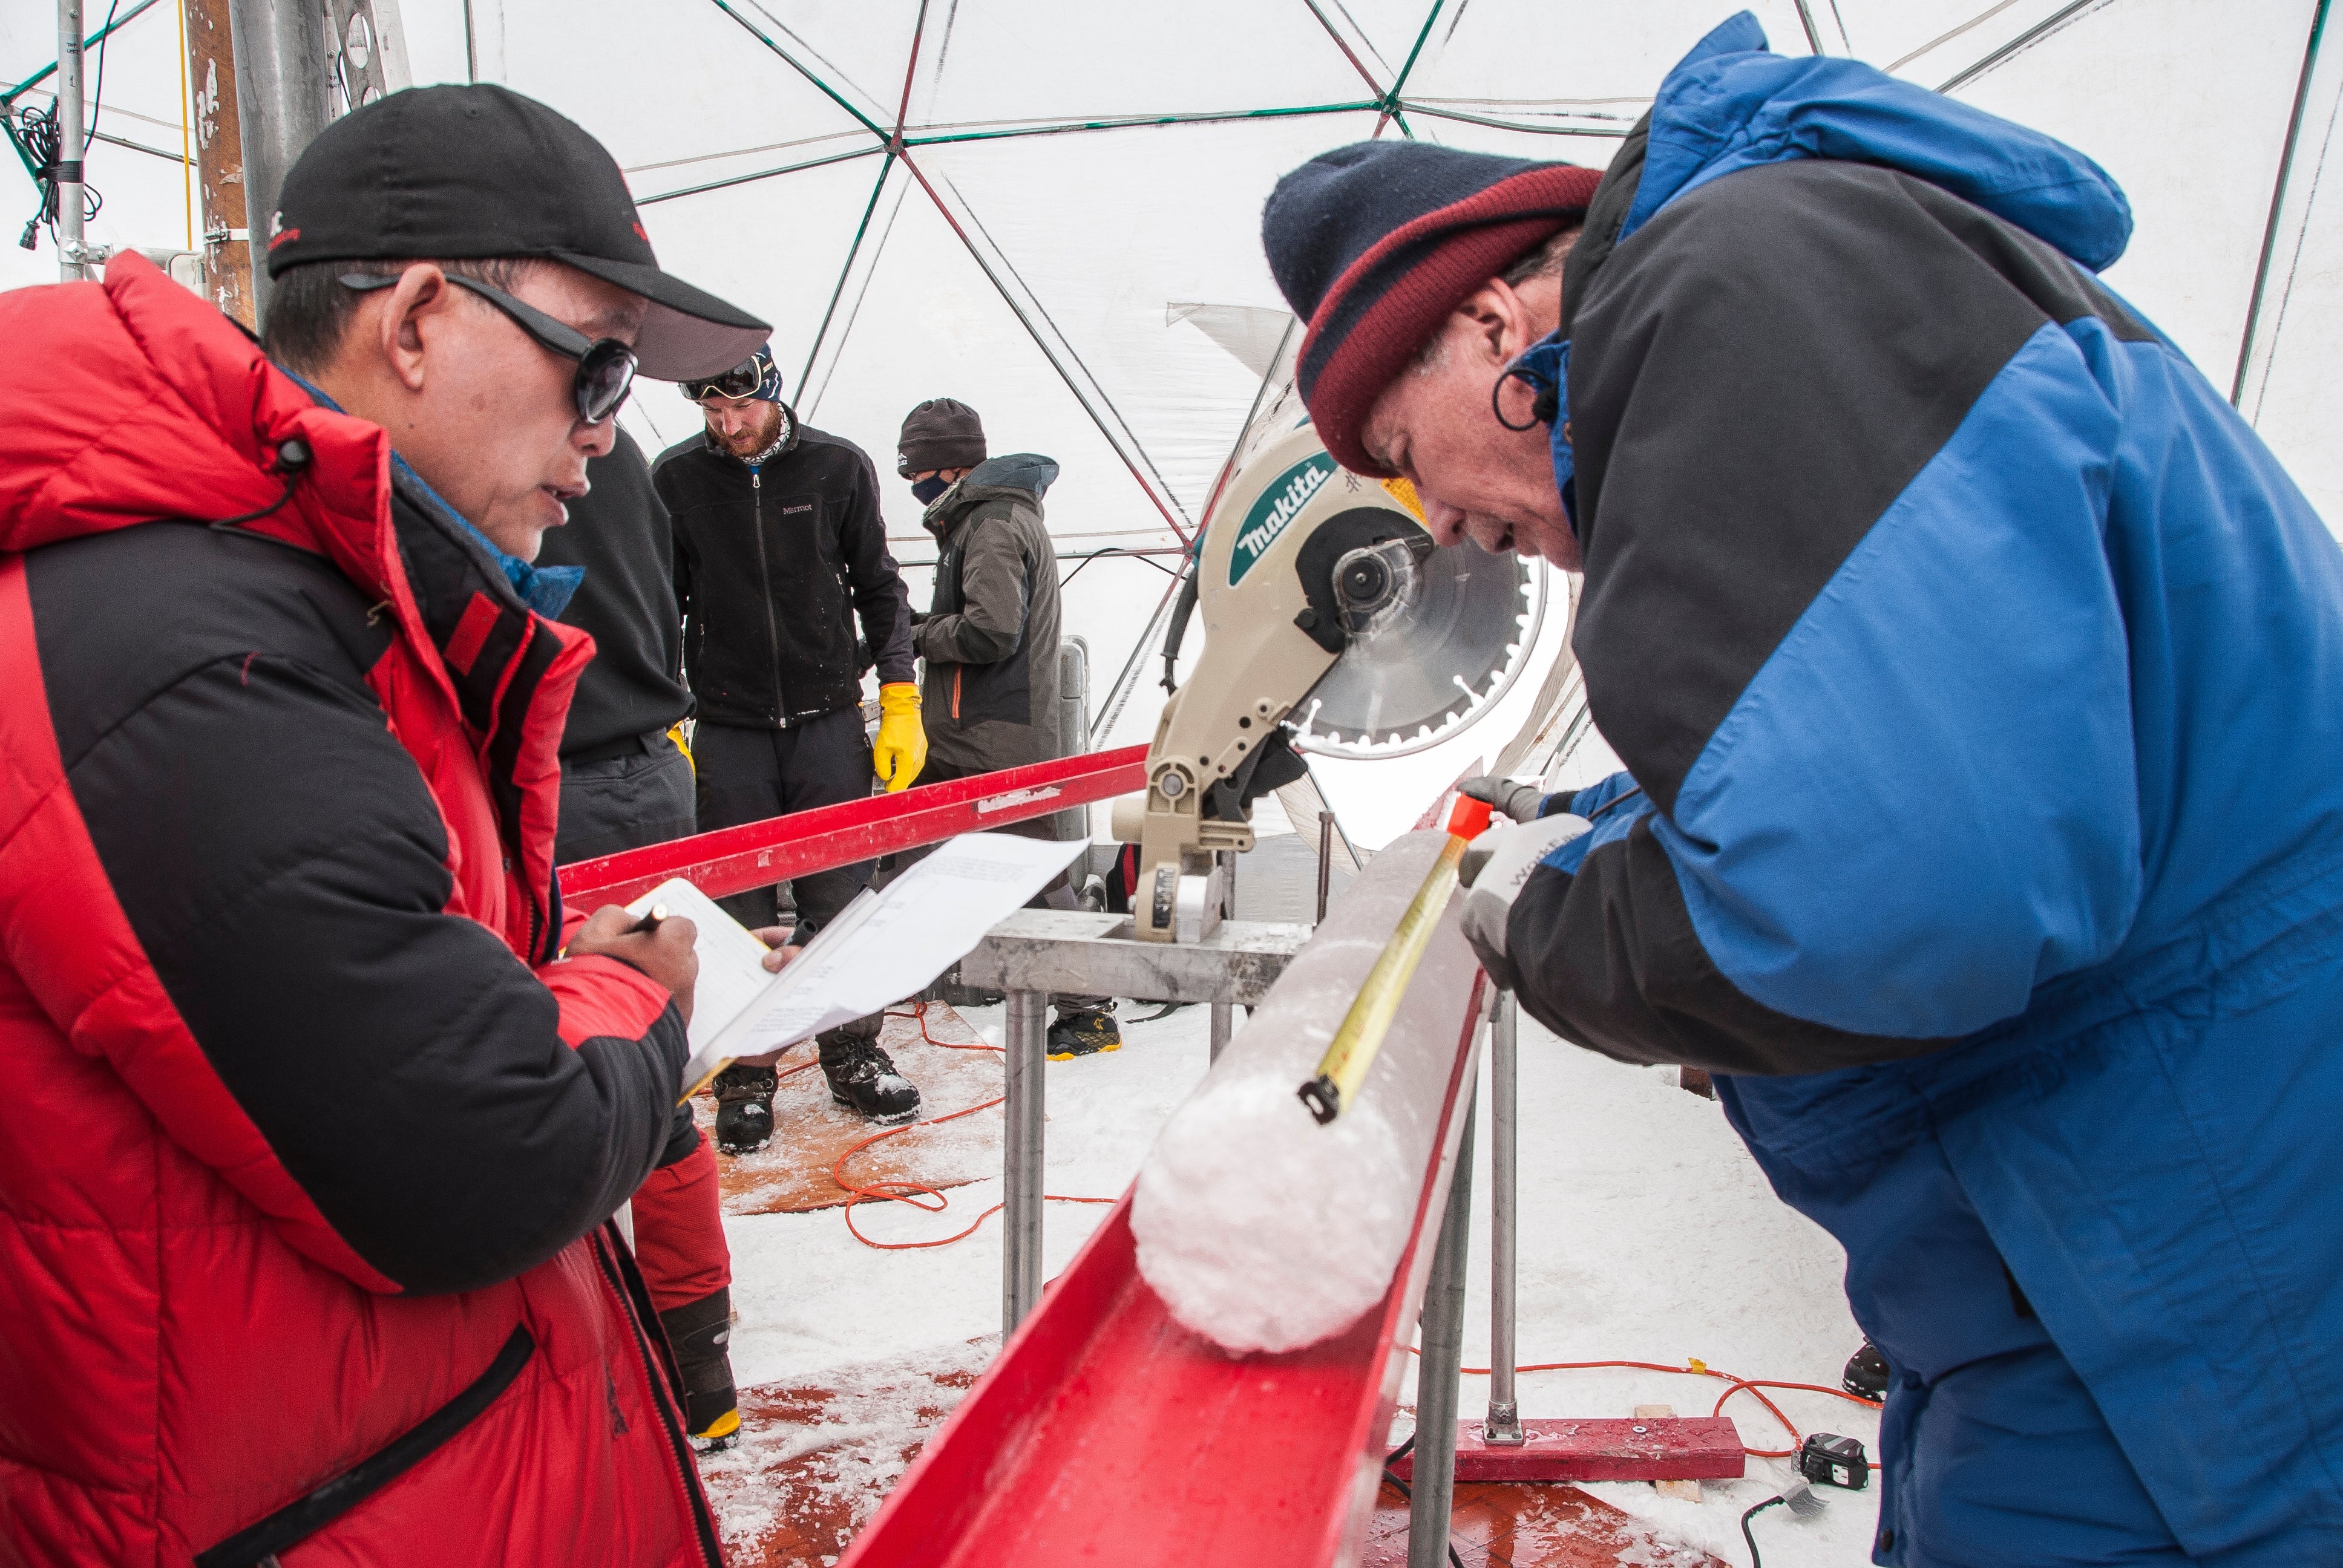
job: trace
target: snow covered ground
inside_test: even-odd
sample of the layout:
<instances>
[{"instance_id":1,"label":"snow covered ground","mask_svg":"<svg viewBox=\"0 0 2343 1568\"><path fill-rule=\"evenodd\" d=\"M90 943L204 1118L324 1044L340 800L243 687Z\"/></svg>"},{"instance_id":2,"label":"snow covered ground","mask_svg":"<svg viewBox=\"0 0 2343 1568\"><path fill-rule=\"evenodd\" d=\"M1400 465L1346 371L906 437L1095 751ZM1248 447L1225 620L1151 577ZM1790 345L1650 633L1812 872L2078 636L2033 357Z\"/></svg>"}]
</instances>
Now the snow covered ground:
<instances>
[{"instance_id":1,"label":"snow covered ground","mask_svg":"<svg viewBox=\"0 0 2343 1568\"><path fill-rule=\"evenodd\" d=\"M1859 1338L1839 1289L1844 1256L1828 1236L1778 1202L1715 1104L1674 1087L1673 1071L1622 1066L1570 1047L1525 1020L1522 1030L1520 1350L1523 1362L1696 1359L1739 1375L1834 1385ZM728 1219L736 1273L735 1373L742 1385L810 1380L854 1363L925 1355L950 1362L999 1327L1001 1244L997 1217L967 1241L935 1250L881 1253L856 1243L834 1211ZM1132 1023L1154 1004L1126 1004L1121 1051L1049 1066L1048 1191L1111 1198L1128 1186L1155 1131L1207 1067L1207 1010L1188 1007L1158 1022ZM1778 1462L1753 1460L1748 1479L1708 1487L1700 1504L1664 1499L1644 1483L1597 1484L1588 1490L1730 1563L1747 1563L1739 1513L1778 1491L1788 1472ZM1629 1372L1525 1373L1520 1382L1524 1416L1628 1415L1638 1403L1669 1403L1681 1414L1706 1414L1723 1384L1703 1377ZM1768 1568L1850 1568L1867 1562L1876 1494L1830 1493L1828 1513L1810 1523L1770 1509L1754 1523ZM930 1216L896 1204L860 1208L856 1221L878 1240L908 1241L950 1234L1000 1199L998 1180L952 1190L950 1211ZM1465 1364L1488 1363L1486 1136L1475 1176L1474 1288L1468 1302ZM1875 1450L1876 1420L1868 1411L1819 1394L1775 1394L1799 1428L1854 1434ZM1081 1204L1049 1206L1045 1272L1061 1271L1106 1211ZM1786 1446L1771 1417L1745 1393L1728 1408L1751 1447ZM1003 1036L998 1007L965 1014L993 1042ZM1462 1409L1474 1415L1485 1402L1486 1380L1467 1378Z\"/></svg>"}]
</instances>

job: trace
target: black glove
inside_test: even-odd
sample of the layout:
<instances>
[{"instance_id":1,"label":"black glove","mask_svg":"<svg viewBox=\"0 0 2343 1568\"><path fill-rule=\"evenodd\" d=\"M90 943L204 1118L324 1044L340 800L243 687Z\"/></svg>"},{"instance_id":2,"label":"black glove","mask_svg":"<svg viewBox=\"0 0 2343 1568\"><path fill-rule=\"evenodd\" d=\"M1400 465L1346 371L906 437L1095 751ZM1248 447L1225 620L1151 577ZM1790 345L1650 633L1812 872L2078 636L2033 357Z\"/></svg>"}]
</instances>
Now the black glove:
<instances>
[{"instance_id":1,"label":"black glove","mask_svg":"<svg viewBox=\"0 0 2343 1568\"><path fill-rule=\"evenodd\" d=\"M1518 824L1537 819L1545 794L1535 782L1513 780L1496 775L1483 775L1466 780L1458 787L1462 795L1486 803Z\"/></svg>"},{"instance_id":2,"label":"black glove","mask_svg":"<svg viewBox=\"0 0 2343 1568\"><path fill-rule=\"evenodd\" d=\"M1513 990L1517 979L1507 950L1506 930L1514 901L1533 871L1553 850L1592 830L1586 819L1561 814L1523 824L1492 829L1476 837L1467 848L1460 866L1460 879L1468 886L1459 920L1463 931L1492 982L1503 990ZM1493 780L1501 789L1507 787L1503 780ZM1530 790L1530 785L1512 787Z\"/></svg>"}]
</instances>

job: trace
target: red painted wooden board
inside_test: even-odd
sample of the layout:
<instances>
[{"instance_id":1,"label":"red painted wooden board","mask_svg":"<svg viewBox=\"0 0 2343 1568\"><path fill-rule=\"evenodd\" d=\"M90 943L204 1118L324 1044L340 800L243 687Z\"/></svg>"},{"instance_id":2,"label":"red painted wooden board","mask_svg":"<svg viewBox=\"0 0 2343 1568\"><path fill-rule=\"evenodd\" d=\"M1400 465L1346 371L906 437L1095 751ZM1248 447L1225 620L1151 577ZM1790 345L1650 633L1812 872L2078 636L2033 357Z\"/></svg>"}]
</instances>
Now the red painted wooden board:
<instances>
[{"instance_id":1,"label":"red painted wooden board","mask_svg":"<svg viewBox=\"0 0 2343 1568\"><path fill-rule=\"evenodd\" d=\"M563 866L559 871L564 899L570 907L588 910L609 903L623 903L677 876L688 878L709 897L719 897L982 829L995 828L1145 789L1145 745L1019 767L782 816Z\"/></svg>"},{"instance_id":2,"label":"red painted wooden board","mask_svg":"<svg viewBox=\"0 0 2343 1568\"><path fill-rule=\"evenodd\" d=\"M1558 1419L1524 1420L1522 1424L1527 1441L1521 1446L1491 1446L1483 1440L1480 1421L1461 1421L1456 1448L1455 1479L1476 1482L1620 1481L1739 1478L1745 1474L1745 1456L1738 1432L1730 1417ZM1413 1479L1413 1452L1390 1467L1403 1481Z\"/></svg>"}]
</instances>

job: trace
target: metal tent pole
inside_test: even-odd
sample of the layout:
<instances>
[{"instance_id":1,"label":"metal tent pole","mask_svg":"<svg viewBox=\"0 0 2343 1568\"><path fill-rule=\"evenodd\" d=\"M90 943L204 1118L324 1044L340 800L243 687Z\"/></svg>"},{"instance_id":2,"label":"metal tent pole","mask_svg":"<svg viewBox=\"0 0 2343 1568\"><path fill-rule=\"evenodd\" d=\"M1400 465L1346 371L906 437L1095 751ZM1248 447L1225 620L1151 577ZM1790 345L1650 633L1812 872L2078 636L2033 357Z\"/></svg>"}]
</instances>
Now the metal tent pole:
<instances>
[{"instance_id":1,"label":"metal tent pole","mask_svg":"<svg viewBox=\"0 0 2343 1568\"><path fill-rule=\"evenodd\" d=\"M1483 1441L1491 1446L1519 1446L1526 1442L1519 1422L1515 1383L1517 1358L1516 1328L1517 1149L1517 1005L1512 992L1498 991L1491 1017L1492 1159L1491 1183L1492 1227L1491 1380L1487 1415L1483 1429Z\"/></svg>"},{"instance_id":2,"label":"metal tent pole","mask_svg":"<svg viewBox=\"0 0 2343 1568\"><path fill-rule=\"evenodd\" d=\"M2288 186L2317 69L2324 26L2329 11L2328 0L2318 0L2310 26L2298 82L2282 148L2234 373L2231 402L2252 421L2258 417L2258 407L2247 411L2242 400L2255 357L2256 337L2263 309L2274 256L2278 245Z\"/></svg>"},{"instance_id":3,"label":"metal tent pole","mask_svg":"<svg viewBox=\"0 0 2343 1568\"><path fill-rule=\"evenodd\" d=\"M83 76L82 5L79 0L59 0L57 10L58 49L55 112L59 135L59 149L54 187L56 197L61 282L80 281L90 276L85 266L83 156L86 140Z\"/></svg>"},{"instance_id":4,"label":"metal tent pole","mask_svg":"<svg viewBox=\"0 0 2343 1568\"><path fill-rule=\"evenodd\" d=\"M256 320L265 316L268 282L263 264L284 178L302 151L333 117L332 65L335 45L327 11L321 4L281 4L275 0L228 0L243 162L244 191L253 261L250 283Z\"/></svg>"},{"instance_id":5,"label":"metal tent pole","mask_svg":"<svg viewBox=\"0 0 2343 1568\"><path fill-rule=\"evenodd\" d=\"M1476 1117L1476 1106L1468 1101L1450 1191L1420 1314L1417 1416L1413 1459L1414 1482L1410 1497L1408 1568L1447 1568L1454 1475L1466 1265L1469 1258L1472 1173Z\"/></svg>"}]
</instances>

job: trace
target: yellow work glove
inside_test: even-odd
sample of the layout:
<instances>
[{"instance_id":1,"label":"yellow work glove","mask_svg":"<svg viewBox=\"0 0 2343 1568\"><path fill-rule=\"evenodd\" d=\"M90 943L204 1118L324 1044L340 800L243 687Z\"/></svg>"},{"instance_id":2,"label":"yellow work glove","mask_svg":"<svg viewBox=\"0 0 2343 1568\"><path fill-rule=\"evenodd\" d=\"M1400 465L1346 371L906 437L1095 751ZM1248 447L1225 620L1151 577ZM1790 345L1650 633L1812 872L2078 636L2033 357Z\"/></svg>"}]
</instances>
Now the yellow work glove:
<instances>
[{"instance_id":1,"label":"yellow work glove","mask_svg":"<svg viewBox=\"0 0 2343 1568\"><path fill-rule=\"evenodd\" d=\"M920 691L914 683L893 683L880 686L880 718L873 749L873 772L891 793L909 787L923 768L929 749L920 719Z\"/></svg>"}]
</instances>

